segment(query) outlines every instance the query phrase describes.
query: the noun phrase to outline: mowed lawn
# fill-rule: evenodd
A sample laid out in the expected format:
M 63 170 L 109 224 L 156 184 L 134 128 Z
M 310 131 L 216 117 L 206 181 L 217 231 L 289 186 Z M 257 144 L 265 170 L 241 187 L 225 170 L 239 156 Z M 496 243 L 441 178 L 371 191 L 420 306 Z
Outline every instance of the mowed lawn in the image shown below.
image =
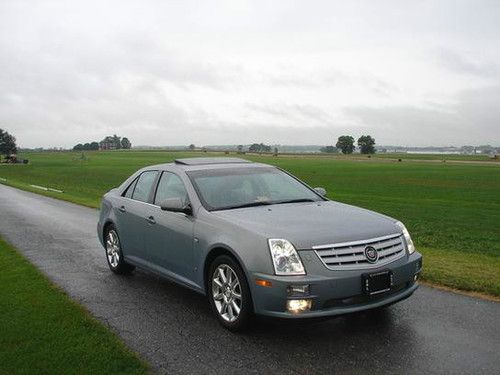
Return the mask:
M 403 221 L 410 231 L 419 250 L 426 255 L 424 262 L 426 280 L 457 288 L 482 292 L 500 296 L 500 165 L 496 163 L 471 163 L 396 161 L 374 158 L 362 160 L 352 160 L 334 157 L 312 157 L 243 155 L 248 159 L 273 164 L 283 168 L 301 178 L 312 186 L 321 186 L 327 189 L 329 198 L 375 210 Z M 178 157 L 203 156 L 224 156 L 223 154 L 194 152 L 130 151 L 112 151 L 108 152 L 86 152 L 83 160 L 80 153 L 65 152 L 57 153 L 30 153 L 22 156 L 31 160 L 29 165 L 0 165 L 0 178 L 6 178 L 8 184 L 41 192 L 30 188 L 27 184 L 36 184 L 64 190 L 64 193 L 47 193 L 53 196 L 93 207 L 98 207 L 100 198 L 104 192 L 118 185 L 127 177 L 139 168 L 147 165 L 172 161 Z
M 97 321 L 87 312 L 48 280 L 14 249 L 0 238 L 0 264 L 2 268 L 0 275 L 0 374 L 144 374 L 149 373 L 147 365 L 125 346 L 118 337 Z

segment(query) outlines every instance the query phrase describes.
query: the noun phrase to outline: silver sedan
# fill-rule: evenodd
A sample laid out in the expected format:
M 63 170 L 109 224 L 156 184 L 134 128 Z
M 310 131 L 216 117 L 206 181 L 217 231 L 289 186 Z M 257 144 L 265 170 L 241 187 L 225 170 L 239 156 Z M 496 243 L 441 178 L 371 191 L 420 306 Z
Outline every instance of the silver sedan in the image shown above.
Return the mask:
M 190 158 L 144 168 L 136 172 L 120 186 L 110 191 L 103 197 L 98 228 L 98 236 L 106 251 L 106 257 L 111 271 L 119 274 L 128 273 L 139 267 L 155 273 L 208 296 L 213 311 L 221 324 L 231 330 L 242 330 L 256 314 L 285 318 L 324 317 L 383 307 L 409 297 L 418 287 L 417 279 L 422 267 L 422 259 L 404 225 L 396 220 L 371 211 L 329 200 L 323 188 L 312 188 L 281 169 L 267 165 L 234 158 Z

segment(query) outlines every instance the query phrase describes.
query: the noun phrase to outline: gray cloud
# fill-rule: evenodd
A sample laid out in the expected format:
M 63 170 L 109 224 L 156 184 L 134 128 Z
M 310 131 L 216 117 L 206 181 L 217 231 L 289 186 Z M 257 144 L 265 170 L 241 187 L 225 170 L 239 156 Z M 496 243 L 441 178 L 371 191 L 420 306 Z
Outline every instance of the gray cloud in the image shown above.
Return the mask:
M 491 134 L 494 142 L 500 142 L 500 85 L 496 86 L 490 86 L 482 88 L 465 90 L 461 92 L 457 95 L 458 102 L 456 108 L 457 112 L 462 118 L 465 124 L 476 131 L 480 134 L 484 133 Z
M 500 71 L 500 67 L 498 63 L 482 62 L 475 59 L 469 55 L 466 57 L 451 50 L 446 48 L 441 48 L 436 53 L 437 60 L 443 67 L 457 73 L 470 75 L 487 78 L 497 77 Z
M 500 143 L 500 95 L 500 86 L 495 86 L 469 90 L 464 90 L 456 95 L 454 104 L 446 106 L 423 107 L 411 106 L 389 106 L 380 108 L 365 106 L 345 107 L 343 112 L 357 121 L 362 131 L 373 131 L 383 139 L 385 144 L 399 144 L 402 135 L 407 139 L 407 145 L 447 145 L 480 144 L 484 139 L 482 134 L 491 134 L 490 143 L 496 144 Z
M 266 105 L 249 103 L 245 107 L 253 111 L 270 115 L 276 118 L 276 120 L 283 120 L 295 122 L 311 121 L 325 124 L 331 122 L 331 116 L 327 114 L 327 112 L 320 107 L 312 105 L 290 104 L 284 104 L 280 103 L 274 104 L 264 104 Z
M 344 109 L 344 112 L 359 122 L 359 131 L 363 133 L 373 133 L 374 128 L 374 137 L 380 141 L 381 138 L 385 144 L 398 144 L 403 136 L 406 141 L 404 145 L 431 145 L 439 143 L 441 145 L 454 143 L 458 139 L 452 139 L 453 131 L 458 126 L 458 118 L 455 114 L 431 109 L 408 106 L 394 106 L 377 108 L 364 106 L 357 107 L 348 107 Z
M 295 4 L 254 1 L 210 3 L 153 1 L 67 2 L 8 1 L 0 1 L 0 126 L 16 135 L 21 146 L 71 146 L 81 141 L 99 139 L 110 133 L 128 135 L 135 144 L 206 144 L 263 142 L 276 143 L 324 143 L 343 133 L 368 133 L 376 135 L 378 143 L 421 144 L 498 143 L 500 71 L 494 63 L 500 58 L 497 46 L 500 38 L 499 6 L 494 3 L 428 2 L 426 6 L 391 1 L 378 4 L 320 1 L 312 8 L 308 3 Z M 448 15 L 453 5 L 453 21 Z

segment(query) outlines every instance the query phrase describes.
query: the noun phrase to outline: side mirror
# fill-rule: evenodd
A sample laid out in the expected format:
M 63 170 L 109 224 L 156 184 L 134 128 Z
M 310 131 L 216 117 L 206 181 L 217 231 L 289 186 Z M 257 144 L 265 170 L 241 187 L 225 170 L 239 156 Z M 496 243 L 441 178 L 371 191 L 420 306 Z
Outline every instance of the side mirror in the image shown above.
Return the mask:
M 322 196 L 326 196 L 327 192 L 323 187 L 315 187 L 314 189 L 316 192 L 317 193 L 321 195 Z
M 164 200 L 160 205 L 161 210 L 166 211 L 175 212 L 179 212 L 183 213 L 187 215 L 191 215 L 192 214 L 192 210 L 190 205 L 189 204 L 185 205 L 180 198 L 171 198 Z

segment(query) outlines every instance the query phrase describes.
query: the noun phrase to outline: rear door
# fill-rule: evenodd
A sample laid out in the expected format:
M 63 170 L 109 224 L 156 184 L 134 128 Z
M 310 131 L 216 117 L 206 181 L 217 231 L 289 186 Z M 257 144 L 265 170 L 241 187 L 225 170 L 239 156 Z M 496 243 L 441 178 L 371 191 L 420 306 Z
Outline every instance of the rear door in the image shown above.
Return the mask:
M 115 207 L 116 212 L 118 233 L 121 239 L 122 249 L 125 258 L 131 258 L 134 260 L 145 260 L 144 233 L 147 228 L 147 207 L 152 198 L 153 187 L 159 171 L 145 171 L 129 186 L 121 198 L 118 207 Z

